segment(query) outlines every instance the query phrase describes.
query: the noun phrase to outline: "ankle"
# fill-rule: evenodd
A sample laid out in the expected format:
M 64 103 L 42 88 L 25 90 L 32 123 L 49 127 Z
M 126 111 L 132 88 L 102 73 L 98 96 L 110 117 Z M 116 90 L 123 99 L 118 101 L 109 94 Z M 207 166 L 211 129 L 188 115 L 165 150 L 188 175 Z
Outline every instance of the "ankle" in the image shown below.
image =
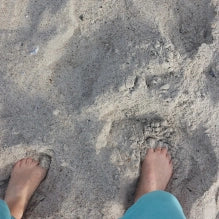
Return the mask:
M 19 199 L 18 199 L 15 201 L 5 200 L 5 201 L 7 204 L 9 208 L 10 212 L 13 217 L 15 217 L 15 219 L 21 219 L 23 215 L 25 207 L 25 204 L 23 200 Z

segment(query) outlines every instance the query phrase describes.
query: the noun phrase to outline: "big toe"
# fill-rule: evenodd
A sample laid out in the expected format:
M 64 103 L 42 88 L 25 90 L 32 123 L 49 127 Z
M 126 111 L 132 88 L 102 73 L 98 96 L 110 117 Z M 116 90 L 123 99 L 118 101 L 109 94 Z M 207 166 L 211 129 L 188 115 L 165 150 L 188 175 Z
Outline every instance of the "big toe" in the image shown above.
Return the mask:
M 157 147 L 155 150 L 155 152 L 158 152 L 156 153 L 161 152 L 162 152 L 162 148 L 161 147 Z

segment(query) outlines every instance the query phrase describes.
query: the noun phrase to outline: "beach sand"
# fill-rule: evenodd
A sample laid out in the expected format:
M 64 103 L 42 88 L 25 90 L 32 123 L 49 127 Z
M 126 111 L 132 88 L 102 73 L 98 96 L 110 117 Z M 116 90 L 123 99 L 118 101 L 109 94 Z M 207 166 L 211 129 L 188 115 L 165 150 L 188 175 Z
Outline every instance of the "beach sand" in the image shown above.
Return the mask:
M 51 161 L 48 175 L 31 200 L 24 218 L 37 219 L 55 218 L 92 219 L 118 219 L 132 203 L 141 163 L 147 148 L 163 145 L 169 148 L 174 164 L 174 174 L 167 189 L 177 197 L 182 205 L 188 219 L 219 219 L 219 58 L 219 31 L 218 0 L 123 0 L 119 1 L 113 0 L 48 0 L 44 1 L 26 0 L 21 1 L 1 0 L 0 5 L 0 198 L 3 198 L 13 164 L 24 156 L 31 156 L 36 159 L 47 158 L 47 165 Z

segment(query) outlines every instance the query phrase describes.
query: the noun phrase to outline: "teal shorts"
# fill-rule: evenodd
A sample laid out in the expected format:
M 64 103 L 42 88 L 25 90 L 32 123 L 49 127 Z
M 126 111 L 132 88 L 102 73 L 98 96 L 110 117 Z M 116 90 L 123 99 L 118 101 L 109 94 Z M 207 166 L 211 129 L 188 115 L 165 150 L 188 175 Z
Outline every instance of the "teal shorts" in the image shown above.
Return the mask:
M 161 191 L 155 191 L 144 195 L 132 206 L 128 209 L 124 216 L 120 219 L 186 219 L 181 206 L 176 198 L 171 194 L 167 192 Z M 10 212 L 8 207 L 6 203 L 2 200 L 0 200 L 0 219 L 15 219 L 14 217 L 10 215 Z
M 0 219 L 15 219 L 12 215 L 11 217 L 10 211 L 6 203 L 2 200 L 0 200 Z
M 186 219 L 181 206 L 176 197 L 169 193 L 164 191 L 155 191 L 146 194 L 139 198 L 137 202 L 127 210 L 125 214 L 121 219 Z

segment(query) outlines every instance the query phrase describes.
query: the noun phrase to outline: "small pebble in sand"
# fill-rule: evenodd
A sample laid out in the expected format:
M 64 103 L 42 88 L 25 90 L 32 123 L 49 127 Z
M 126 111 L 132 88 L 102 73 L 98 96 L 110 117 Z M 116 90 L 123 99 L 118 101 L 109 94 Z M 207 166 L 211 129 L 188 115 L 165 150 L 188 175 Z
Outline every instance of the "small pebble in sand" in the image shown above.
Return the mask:
M 161 126 L 161 125 L 160 121 L 155 121 L 154 123 L 154 127 L 157 128 Z
M 157 128 L 161 126 L 161 125 L 160 121 L 152 121 L 150 125 L 151 128 Z
M 82 15 L 79 16 L 79 17 L 82 22 L 84 20 L 84 16 Z
M 53 111 L 53 115 L 56 116 L 58 116 L 60 112 L 60 111 L 56 109 L 56 110 Z
M 170 86 L 169 84 L 167 84 L 163 85 L 161 88 L 160 86 L 160 90 L 167 90 L 171 87 Z
M 30 51 L 30 55 L 36 55 L 37 54 L 39 50 L 39 46 L 35 46 L 37 47 L 34 47 L 34 49 Z
M 150 137 L 149 136 L 146 140 L 147 145 L 152 148 L 155 148 L 156 147 L 156 143 L 157 143 L 155 138 Z
M 164 120 L 160 122 L 161 126 L 166 127 L 168 126 L 168 122 L 165 120 Z
M 216 78 L 216 76 L 212 68 L 211 68 L 209 72 L 210 76 L 211 76 L 215 78 Z
M 159 131 L 160 133 L 161 129 L 160 127 L 156 127 L 158 128 L 154 128 L 154 132 L 158 133 Z

